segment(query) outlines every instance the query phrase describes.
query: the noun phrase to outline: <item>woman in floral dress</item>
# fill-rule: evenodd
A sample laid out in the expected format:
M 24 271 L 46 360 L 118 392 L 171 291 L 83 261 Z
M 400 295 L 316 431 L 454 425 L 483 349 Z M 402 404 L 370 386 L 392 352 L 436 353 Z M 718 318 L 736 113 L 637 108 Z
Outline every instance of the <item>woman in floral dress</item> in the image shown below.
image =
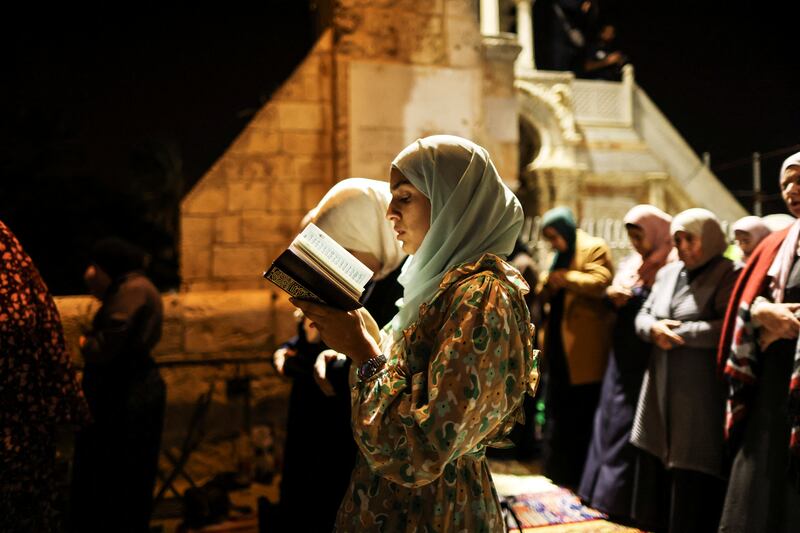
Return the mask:
M 88 423 L 89 412 L 65 343 L 59 312 L 49 291 L 32 261 L 12 232 L 0 221 L 0 434 L 0 531 L 5 533 L 22 532 L 27 533 L 61 531 L 64 519 L 58 486 L 56 455 L 56 436 L 59 426 L 66 430 Z
M 344 312 L 316 304 L 293 300 L 314 322 L 328 345 L 353 359 L 352 420 L 359 457 L 337 518 L 337 531 L 454 531 L 491 532 L 505 529 L 485 455 L 486 446 L 502 445 L 514 422 L 519 421 L 524 392 L 533 392 L 538 380 L 535 352 L 532 347 L 533 331 L 524 297 L 529 288 L 519 273 L 502 259 L 511 252 L 523 221 L 521 205 L 500 178 L 485 149 L 465 139 L 441 135 L 420 139 L 403 150 L 391 164 L 390 184 L 393 196 L 387 214 L 409 258 L 399 279 L 404 288 L 402 308 L 382 333 L 365 310 Z

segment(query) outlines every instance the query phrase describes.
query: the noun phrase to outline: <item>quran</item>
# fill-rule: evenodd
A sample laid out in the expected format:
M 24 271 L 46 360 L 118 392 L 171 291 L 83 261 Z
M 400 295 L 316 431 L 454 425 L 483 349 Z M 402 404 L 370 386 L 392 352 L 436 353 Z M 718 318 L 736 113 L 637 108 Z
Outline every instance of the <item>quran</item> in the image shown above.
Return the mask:
M 266 279 L 293 297 L 299 299 L 322 303 L 339 309 L 348 311 L 361 307 L 361 298 L 366 284 L 373 277 L 373 272 L 327 234 L 312 223 L 307 226 L 273 262 L 264 274 Z

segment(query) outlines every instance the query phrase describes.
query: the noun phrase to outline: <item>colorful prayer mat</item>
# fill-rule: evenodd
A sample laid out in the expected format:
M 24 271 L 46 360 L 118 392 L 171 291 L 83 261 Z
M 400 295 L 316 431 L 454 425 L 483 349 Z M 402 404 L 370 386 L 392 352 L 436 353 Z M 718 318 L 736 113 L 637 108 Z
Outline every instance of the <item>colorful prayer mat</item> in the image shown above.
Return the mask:
M 528 494 L 520 494 L 506 498 L 514 514 L 518 517 L 523 529 L 560 524 L 574 523 L 601 519 L 605 519 L 607 515 L 583 505 L 578 497 L 567 489 L 561 488 Z M 516 528 L 513 518 L 509 517 L 508 525 L 509 529 Z

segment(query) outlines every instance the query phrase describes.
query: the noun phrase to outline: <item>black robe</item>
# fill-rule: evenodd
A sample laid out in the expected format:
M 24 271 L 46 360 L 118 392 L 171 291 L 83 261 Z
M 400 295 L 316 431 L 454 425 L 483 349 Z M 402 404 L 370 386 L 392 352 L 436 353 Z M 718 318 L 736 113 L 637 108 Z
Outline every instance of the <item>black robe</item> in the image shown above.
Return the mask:
M 350 359 L 328 365 L 326 375 L 336 393 L 333 397 L 324 396 L 313 376 L 313 367 L 319 353 L 328 347 L 322 343 L 309 343 L 300 324 L 297 335 L 281 346 L 295 350 L 295 355 L 285 358 L 284 373 L 293 380 L 287 421 L 287 432 L 280 492 L 280 524 L 275 531 L 332 531 L 339 506 L 349 485 L 351 474 L 355 464 L 357 448 L 353 439 L 350 419 L 351 413 L 351 402 L 348 378 L 351 366 Z M 399 267 L 385 278 L 368 286 L 363 297 L 364 305 L 381 327 L 398 311 L 395 303 L 402 295 L 402 288 L 397 282 Z
M 94 421 L 77 435 L 71 501 L 73 531 L 148 531 L 160 446 L 166 397 L 165 385 L 150 354 L 161 336 L 163 309 L 159 292 L 143 274 L 135 272 L 123 276 L 112 285 L 94 319 L 82 350 L 85 360 L 83 387 Z

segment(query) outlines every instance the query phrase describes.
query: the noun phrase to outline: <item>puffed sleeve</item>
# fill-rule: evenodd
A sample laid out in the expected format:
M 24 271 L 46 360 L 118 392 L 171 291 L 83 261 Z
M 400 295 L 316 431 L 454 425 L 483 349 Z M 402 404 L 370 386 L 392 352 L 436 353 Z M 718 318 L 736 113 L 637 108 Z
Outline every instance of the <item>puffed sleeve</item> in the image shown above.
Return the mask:
M 528 316 L 522 298 L 493 276 L 482 274 L 467 279 L 457 285 L 449 302 L 441 304 L 445 320 L 431 344 L 428 369 L 413 374 L 391 364 L 374 380 L 356 385 L 353 394 L 353 422 L 355 439 L 371 469 L 379 475 L 403 486 L 416 487 L 432 482 L 440 476 L 448 463 L 472 450 L 496 429 L 521 402 L 535 362 Z

